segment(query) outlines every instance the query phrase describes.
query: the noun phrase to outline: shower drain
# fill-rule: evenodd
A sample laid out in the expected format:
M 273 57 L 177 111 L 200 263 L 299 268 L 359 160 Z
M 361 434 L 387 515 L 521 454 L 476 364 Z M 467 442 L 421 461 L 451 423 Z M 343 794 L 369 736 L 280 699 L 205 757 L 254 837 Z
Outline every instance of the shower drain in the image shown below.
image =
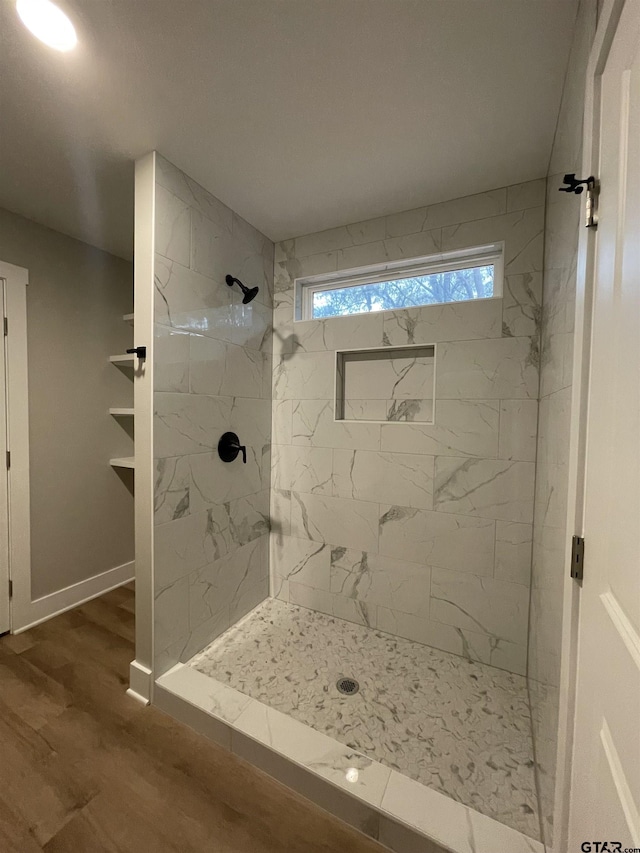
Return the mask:
M 336 684 L 337 690 L 341 693 L 347 695 L 353 695 L 359 691 L 359 684 L 357 680 L 349 677 L 341 677 Z

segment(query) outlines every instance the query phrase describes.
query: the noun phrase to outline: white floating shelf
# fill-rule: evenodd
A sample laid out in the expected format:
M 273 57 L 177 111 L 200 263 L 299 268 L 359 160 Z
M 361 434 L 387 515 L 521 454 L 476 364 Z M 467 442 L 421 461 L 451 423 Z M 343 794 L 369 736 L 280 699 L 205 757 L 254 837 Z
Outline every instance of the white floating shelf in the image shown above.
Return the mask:
M 109 356 L 109 361 L 112 363 L 133 363 L 135 358 L 135 354 L 121 354 L 117 355 Z
M 124 457 L 122 458 L 114 458 L 109 460 L 112 467 L 134 469 L 135 467 L 135 457 Z
M 109 409 L 109 414 L 113 416 L 134 416 L 134 407 L 113 407 Z
M 134 320 L 134 313 L 129 313 L 131 314 L 124 314 L 123 317 L 123 321 L 133 324 Z

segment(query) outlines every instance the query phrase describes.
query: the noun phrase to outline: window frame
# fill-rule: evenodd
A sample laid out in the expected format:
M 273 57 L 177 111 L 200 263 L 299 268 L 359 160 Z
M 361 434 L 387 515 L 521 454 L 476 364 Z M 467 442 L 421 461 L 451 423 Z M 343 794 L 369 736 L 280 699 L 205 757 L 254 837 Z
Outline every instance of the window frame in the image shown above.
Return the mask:
M 347 269 L 326 274 L 296 278 L 294 284 L 295 322 L 322 321 L 384 313 L 391 311 L 412 310 L 445 305 L 464 304 L 502 298 L 504 273 L 504 241 L 415 258 Z M 380 311 L 343 314 L 322 318 L 313 316 L 313 300 L 316 293 L 396 280 L 489 265 L 494 265 L 494 291 L 492 297 L 479 297 L 468 300 L 457 300 L 450 302 L 435 302 L 401 308 L 384 309 Z

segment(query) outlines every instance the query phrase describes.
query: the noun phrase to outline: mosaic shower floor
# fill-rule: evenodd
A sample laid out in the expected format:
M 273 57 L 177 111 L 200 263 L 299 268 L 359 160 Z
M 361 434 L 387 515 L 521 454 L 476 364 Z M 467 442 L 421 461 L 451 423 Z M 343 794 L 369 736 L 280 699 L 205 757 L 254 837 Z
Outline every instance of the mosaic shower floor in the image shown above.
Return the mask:
M 270 598 L 190 661 L 189 666 L 253 698 L 296 719 L 379 762 L 533 838 L 539 839 L 529 711 L 525 678 L 387 634 Z M 354 695 L 344 695 L 337 691 L 336 681 L 345 675 L 357 679 L 361 689 Z

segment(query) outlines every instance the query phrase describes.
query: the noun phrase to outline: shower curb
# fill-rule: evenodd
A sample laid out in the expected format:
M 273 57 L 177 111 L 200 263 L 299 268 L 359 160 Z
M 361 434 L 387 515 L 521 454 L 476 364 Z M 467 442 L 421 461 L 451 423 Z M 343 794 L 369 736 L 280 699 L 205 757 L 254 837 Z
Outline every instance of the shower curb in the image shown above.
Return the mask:
M 298 721 L 184 664 L 178 664 L 155 682 L 152 704 L 263 771 L 299 794 L 396 853 L 467 853 L 545 853 L 541 843 L 381 764 Z

